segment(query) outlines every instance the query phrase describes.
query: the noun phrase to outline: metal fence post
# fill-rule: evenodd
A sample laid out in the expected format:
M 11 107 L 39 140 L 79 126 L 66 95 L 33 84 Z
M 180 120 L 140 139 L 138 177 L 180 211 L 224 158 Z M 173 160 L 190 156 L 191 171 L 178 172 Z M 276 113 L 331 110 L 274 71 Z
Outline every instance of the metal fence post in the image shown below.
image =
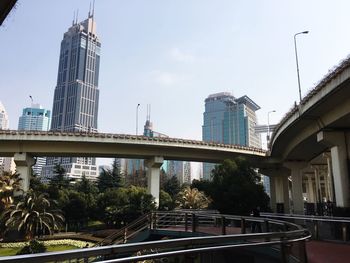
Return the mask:
M 189 231 L 188 230 L 188 215 L 189 214 L 185 213 L 185 232 Z
M 196 232 L 196 216 L 193 212 L 192 215 L 192 232 Z
M 221 217 L 222 229 L 222 235 L 226 235 L 226 221 L 224 216 Z
M 244 218 L 241 218 L 241 234 L 245 234 L 246 232 L 246 223 Z
M 153 228 L 153 212 L 150 212 L 149 216 L 150 226 L 151 231 Z
M 313 221 L 314 231 L 315 239 L 318 240 L 319 240 L 319 230 L 318 221 L 314 220 Z
M 265 220 L 265 230 L 266 232 L 270 232 L 270 228 L 269 221 L 267 220 Z
M 347 240 L 347 226 L 345 222 L 343 223 L 342 224 L 342 238 L 345 243 Z

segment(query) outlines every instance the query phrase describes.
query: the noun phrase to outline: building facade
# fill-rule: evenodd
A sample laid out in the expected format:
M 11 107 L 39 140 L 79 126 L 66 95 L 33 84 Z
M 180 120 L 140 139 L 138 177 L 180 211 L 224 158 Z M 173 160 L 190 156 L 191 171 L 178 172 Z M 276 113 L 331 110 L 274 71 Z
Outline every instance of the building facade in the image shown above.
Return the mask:
M 89 13 L 88 18 L 80 23 L 74 22 L 64 35 L 61 45 L 59 60 L 57 83 L 54 94 L 52 116 L 51 130 L 56 131 L 83 132 L 97 132 L 97 128 L 99 93 L 98 84 L 100 61 L 100 52 L 101 44 L 96 33 L 96 24 L 94 20 L 94 16 Z M 95 158 L 86 158 L 80 157 L 66 158 L 48 158 L 45 166 L 43 170 L 43 179 L 47 180 L 53 177 L 53 167 L 59 162 L 66 170 L 68 176 L 72 179 L 80 179 L 83 174 L 89 179 L 94 180 L 97 178 L 98 174 Z
M 255 127 L 257 123 L 256 111 L 261 108 L 247 96 L 243 96 L 239 98 L 235 98 L 230 92 L 222 92 L 210 95 L 205 100 L 205 111 L 203 115 L 202 137 L 203 141 L 247 146 L 261 148 L 261 139 L 259 134 L 255 132 Z M 214 164 L 209 164 L 205 163 L 203 166 L 203 179 L 210 180 L 211 171 L 214 167 Z
M 4 157 L 0 157 L 0 174 L 2 174 L 2 172 L 7 171 L 14 172 L 15 170 L 15 165 L 13 159 L 14 158 Z M 0 130 L 5 130 L 9 129 L 9 120 L 7 112 L 4 106 L 0 100 Z
M 43 108 L 40 104 L 32 104 L 31 107 L 23 108 L 22 114 L 19 118 L 18 126 L 18 130 L 25 130 L 48 131 L 50 128 L 51 115 L 51 111 Z M 34 166 L 32 167 L 35 174 L 40 176 L 42 171 L 42 167 L 46 165 L 46 157 L 36 157 L 36 161 Z

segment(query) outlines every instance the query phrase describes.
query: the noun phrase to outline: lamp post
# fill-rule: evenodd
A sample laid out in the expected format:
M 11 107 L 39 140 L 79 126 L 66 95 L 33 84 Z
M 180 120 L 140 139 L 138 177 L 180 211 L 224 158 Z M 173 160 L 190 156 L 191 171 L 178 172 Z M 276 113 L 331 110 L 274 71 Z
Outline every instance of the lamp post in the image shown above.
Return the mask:
M 141 104 L 137 104 L 136 111 L 136 135 L 138 135 L 138 112 L 140 105 Z
M 297 51 L 296 36 L 302 34 L 307 34 L 310 32 L 308 31 L 304 31 L 302 32 L 296 33 L 294 36 L 294 41 L 295 53 L 296 59 L 297 73 L 298 81 L 299 95 L 299 99 L 300 99 L 299 103 L 300 103 L 302 98 L 301 95 L 301 89 L 300 80 L 299 71 L 298 58 Z
M 268 147 L 268 146 L 270 138 L 270 125 L 269 118 L 270 114 L 276 112 L 275 110 L 271 110 L 273 111 L 269 111 L 267 115 L 267 138 L 266 136 L 267 140 L 267 149 Z

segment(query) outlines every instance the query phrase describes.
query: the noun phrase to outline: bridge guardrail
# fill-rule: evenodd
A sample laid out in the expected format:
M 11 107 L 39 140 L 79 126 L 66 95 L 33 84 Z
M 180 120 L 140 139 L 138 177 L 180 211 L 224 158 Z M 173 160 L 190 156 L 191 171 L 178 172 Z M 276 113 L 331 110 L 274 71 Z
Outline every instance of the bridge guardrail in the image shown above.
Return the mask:
M 306 262 L 305 240 L 310 237 L 310 232 L 295 224 L 274 219 L 246 217 L 238 216 L 215 214 L 202 214 L 171 212 L 153 212 L 151 216 L 147 217 L 152 221 L 147 225 L 155 231 L 165 229 L 169 230 L 173 227 L 189 232 L 202 232 L 212 236 L 204 236 L 125 244 L 97 247 L 68 251 L 27 255 L 8 257 L 0 257 L 0 262 L 7 262 L 11 263 L 18 262 L 24 263 L 33 262 L 67 262 L 67 260 L 84 260 L 79 262 L 132 262 L 149 259 L 166 258 L 191 257 L 194 261 L 195 257 L 200 262 L 216 262 L 213 259 L 225 252 L 234 250 L 238 252 L 247 250 L 254 251 L 262 247 L 269 247 L 272 254 L 272 251 L 279 258 L 281 262 Z M 250 233 L 249 226 L 254 223 L 260 223 L 264 232 L 260 233 Z M 231 235 L 232 230 L 240 232 Z M 208 222 L 212 222 L 211 226 Z
M 270 218 L 274 218 L 294 223 L 302 226 L 308 229 L 312 235 L 312 238 L 316 240 L 320 240 L 348 242 L 350 241 L 349 233 L 350 229 L 350 218 L 344 217 L 322 216 L 296 215 L 298 214 L 282 214 L 266 213 L 262 213 L 262 216 Z

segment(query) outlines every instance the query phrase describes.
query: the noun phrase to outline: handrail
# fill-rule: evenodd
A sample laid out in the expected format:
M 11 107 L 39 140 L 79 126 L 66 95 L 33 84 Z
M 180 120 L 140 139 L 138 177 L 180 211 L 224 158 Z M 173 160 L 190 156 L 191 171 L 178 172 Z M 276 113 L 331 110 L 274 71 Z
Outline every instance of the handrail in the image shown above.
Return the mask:
M 257 221 L 279 226 L 285 226 L 285 228 L 280 228 L 275 232 L 222 235 L 218 234 L 211 236 L 205 236 L 174 239 L 144 242 L 95 247 L 89 248 L 66 251 L 6 257 L 0 257 L 0 262 L 19 263 L 58 261 L 83 258 L 87 259 L 87 263 L 90 259 L 97 260 L 101 259 L 105 256 L 109 257 L 118 255 L 119 259 L 114 259 L 98 262 L 128 262 L 163 257 L 169 257 L 177 255 L 184 255 L 190 253 L 202 253 L 224 249 L 245 247 L 281 245 L 281 253 L 290 253 L 283 248 L 287 244 L 306 240 L 311 236 L 309 231 L 296 224 L 273 219 L 238 216 L 217 214 L 199 215 L 192 214 L 192 224 L 196 225 L 196 217 L 200 217 L 212 219 L 216 224 L 216 219 L 220 219 L 225 228 L 227 220 L 236 220 Z M 138 222 L 142 222 L 141 218 L 148 218 L 152 221 L 155 216 L 159 220 L 165 219 L 167 220 L 173 216 L 179 217 L 179 221 L 175 221 L 175 224 L 185 223 L 182 219 L 187 217 L 188 213 L 170 212 L 155 212 L 143 216 L 131 224 Z M 135 256 L 135 253 L 146 250 L 150 254 L 144 255 L 139 255 Z M 146 227 L 151 227 L 152 223 L 151 221 Z M 192 228 L 192 232 L 196 231 L 196 227 Z M 155 230 L 158 224 L 153 224 Z
M 103 245 L 118 244 L 121 240 L 126 242 L 126 239 L 129 239 L 131 235 L 127 236 L 127 231 L 138 225 L 141 222 L 145 221 L 145 219 L 147 219 L 145 223 L 144 223 L 139 227 L 141 228 L 136 230 L 131 234 L 136 234 L 145 229 L 145 225 L 149 225 L 148 220 L 150 213 L 147 213 L 138 218 L 120 229 L 116 230 L 116 232 L 106 237 L 102 240 L 96 244 L 95 243 L 94 247 Z M 106 241 L 110 241 L 110 242 L 106 244 Z
M 344 217 L 324 216 L 320 216 L 308 215 L 288 214 L 284 214 L 266 213 L 262 213 L 261 215 L 265 217 L 281 218 L 290 219 L 310 220 L 315 221 L 329 222 L 333 222 L 350 223 L 350 218 L 348 217 Z

